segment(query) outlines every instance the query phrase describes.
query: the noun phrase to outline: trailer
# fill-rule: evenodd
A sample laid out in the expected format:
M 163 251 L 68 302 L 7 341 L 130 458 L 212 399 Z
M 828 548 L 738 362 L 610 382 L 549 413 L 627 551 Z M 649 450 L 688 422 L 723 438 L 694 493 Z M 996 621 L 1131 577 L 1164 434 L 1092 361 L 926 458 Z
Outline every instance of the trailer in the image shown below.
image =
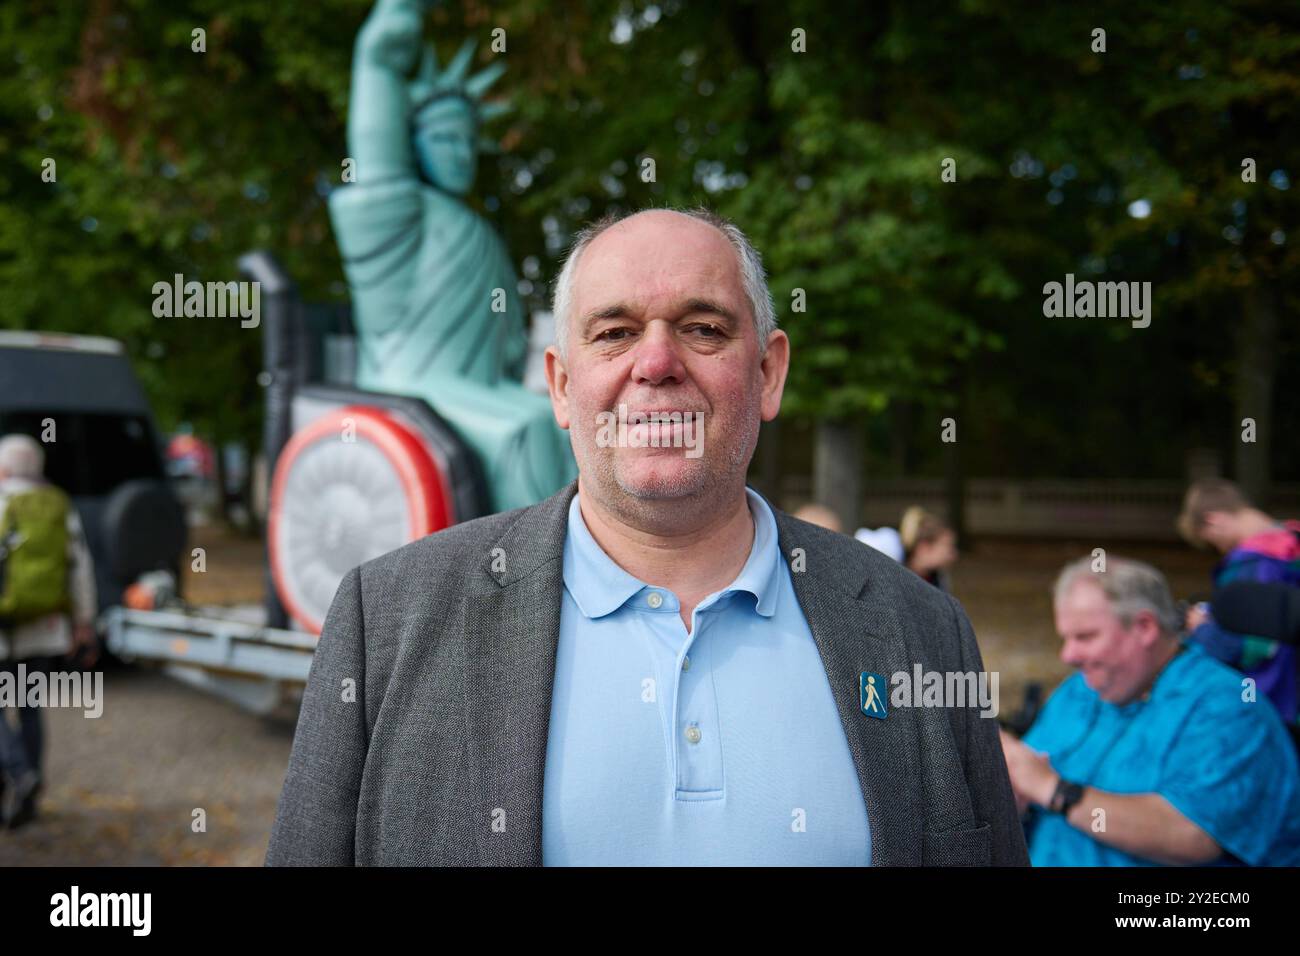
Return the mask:
M 248 711 L 263 716 L 292 711 L 301 700 L 318 639 L 314 634 L 266 626 L 264 608 L 248 605 L 232 607 L 205 607 L 194 610 L 138 610 L 116 606 L 105 611 L 100 620 L 108 649 L 124 662 L 157 664 L 168 675 L 227 700 Z
M 300 702 L 325 617 L 339 583 L 350 568 L 425 535 L 490 512 L 492 496 L 481 461 L 453 427 L 422 398 L 356 387 L 358 341 L 349 306 L 303 303 L 292 278 L 269 252 L 252 252 L 239 260 L 242 275 L 260 284 L 262 298 L 264 399 L 266 410 L 263 446 L 268 478 L 264 604 L 232 607 L 186 605 L 166 586 L 162 599 L 105 609 L 99 623 L 108 650 L 123 661 L 158 665 L 168 674 L 258 714 L 269 715 Z M 538 381 L 550 324 L 548 316 L 535 317 L 530 364 Z

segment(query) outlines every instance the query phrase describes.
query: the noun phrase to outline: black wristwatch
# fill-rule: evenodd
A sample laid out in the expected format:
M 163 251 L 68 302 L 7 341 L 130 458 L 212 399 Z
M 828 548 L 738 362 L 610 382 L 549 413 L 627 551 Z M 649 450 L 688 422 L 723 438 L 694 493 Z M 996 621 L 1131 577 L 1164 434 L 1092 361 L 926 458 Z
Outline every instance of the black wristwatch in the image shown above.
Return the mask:
M 1068 815 L 1069 811 L 1081 800 L 1085 789 L 1084 785 L 1068 781 L 1061 776 L 1047 808 L 1051 812 L 1063 815 Z

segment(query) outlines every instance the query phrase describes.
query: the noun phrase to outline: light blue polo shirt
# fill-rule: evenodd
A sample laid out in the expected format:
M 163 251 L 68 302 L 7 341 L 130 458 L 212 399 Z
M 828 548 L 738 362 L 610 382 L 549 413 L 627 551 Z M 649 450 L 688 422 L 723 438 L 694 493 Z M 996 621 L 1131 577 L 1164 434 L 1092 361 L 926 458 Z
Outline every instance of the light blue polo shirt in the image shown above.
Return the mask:
M 821 658 L 794 592 L 788 566 L 779 553 L 776 522 L 765 500 L 746 489 L 756 535 L 747 563 L 730 586 L 705 598 L 693 611 L 690 635 L 681 621 L 677 596 L 634 578 L 608 558 L 585 527 L 576 495 L 570 507 L 563 568 L 564 590 L 544 776 L 543 861 L 545 865 L 870 865 L 870 838 L 864 798 Z

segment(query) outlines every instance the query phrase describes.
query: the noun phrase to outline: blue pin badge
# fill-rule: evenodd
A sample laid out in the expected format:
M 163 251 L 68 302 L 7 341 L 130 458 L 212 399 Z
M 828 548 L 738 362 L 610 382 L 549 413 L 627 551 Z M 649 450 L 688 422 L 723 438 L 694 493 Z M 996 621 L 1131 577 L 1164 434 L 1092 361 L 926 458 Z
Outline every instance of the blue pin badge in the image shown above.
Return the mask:
M 862 672 L 860 676 L 860 706 L 863 714 L 879 719 L 885 719 L 887 715 L 886 693 L 887 683 L 884 675 L 868 672 Z

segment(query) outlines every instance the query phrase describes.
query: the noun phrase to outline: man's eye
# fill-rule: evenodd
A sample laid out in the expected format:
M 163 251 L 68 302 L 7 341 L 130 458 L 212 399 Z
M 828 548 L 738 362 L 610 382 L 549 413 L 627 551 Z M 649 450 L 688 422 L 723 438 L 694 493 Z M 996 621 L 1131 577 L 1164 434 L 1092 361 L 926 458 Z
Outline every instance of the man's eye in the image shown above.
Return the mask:
M 695 325 L 688 328 L 688 331 L 700 333 L 704 338 L 715 338 L 721 336 L 722 331 L 719 327 L 712 325 Z
M 627 330 L 623 328 L 611 328 L 598 333 L 596 337 L 597 341 L 619 341 L 623 337 Z

